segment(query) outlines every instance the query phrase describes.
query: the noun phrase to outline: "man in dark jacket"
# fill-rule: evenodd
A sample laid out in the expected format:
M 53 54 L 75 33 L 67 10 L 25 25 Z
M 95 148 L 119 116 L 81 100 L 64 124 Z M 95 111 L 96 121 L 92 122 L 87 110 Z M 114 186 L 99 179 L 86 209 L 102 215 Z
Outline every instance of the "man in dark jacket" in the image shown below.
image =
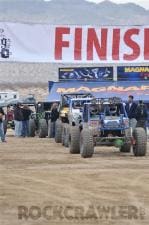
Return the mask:
M 25 137 L 27 136 L 28 138 L 29 134 L 29 120 L 31 113 L 31 111 L 29 107 L 27 106 L 29 105 L 24 105 L 24 107 L 22 109 L 23 116 L 22 127 L 22 136 Z
M 5 139 L 4 129 L 3 124 L 3 120 L 4 112 L 2 108 L 0 106 L 0 137 L 2 142 L 6 142 Z
M 55 136 L 55 130 L 56 120 L 59 118 L 58 105 L 57 103 L 53 103 L 52 107 L 51 108 L 51 126 L 50 130 L 51 128 L 50 134 L 51 138 L 54 138 Z
M 19 104 L 18 102 L 14 110 L 14 115 L 15 129 L 15 136 L 20 137 L 22 136 L 22 128 L 23 114 L 21 106 L 20 102 Z
M 147 109 L 145 105 L 142 100 L 140 100 L 136 110 L 137 127 L 141 127 L 145 129 L 146 131 L 146 124 L 148 116 Z
M 135 128 L 137 123 L 136 116 L 136 111 L 137 105 L 134 101 L 134 98 L 131 94 L 128 99 L 128 103 L 127 101 L 125 108 L 128 115 L 129 120 L 130 124 L 130 126 L 132 129 L 133 131 Z

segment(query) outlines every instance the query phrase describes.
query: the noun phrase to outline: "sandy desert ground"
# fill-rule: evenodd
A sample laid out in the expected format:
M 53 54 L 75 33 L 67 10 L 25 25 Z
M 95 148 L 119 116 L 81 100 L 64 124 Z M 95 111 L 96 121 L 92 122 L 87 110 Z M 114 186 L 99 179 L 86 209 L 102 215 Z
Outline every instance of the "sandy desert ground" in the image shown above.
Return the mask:
M 96 148 L 93 158 L 89 159 L 83 159 L 78 155 L 73 155 L 69 154 L 69 150 L 56 143 L 52 139 L 26 138 L 15 138 L 12 136 L 7 136 L 7 143 L 0 143 L 0 225 L 7 225 L 72 225 L 77 224 L 124 225 L 149 225 L 149 152 L 146 157 L 139 158 L 135 158 L 132 153 L 128 154 L 121 153 L 116 149 L 112 148 L 100 147 Z

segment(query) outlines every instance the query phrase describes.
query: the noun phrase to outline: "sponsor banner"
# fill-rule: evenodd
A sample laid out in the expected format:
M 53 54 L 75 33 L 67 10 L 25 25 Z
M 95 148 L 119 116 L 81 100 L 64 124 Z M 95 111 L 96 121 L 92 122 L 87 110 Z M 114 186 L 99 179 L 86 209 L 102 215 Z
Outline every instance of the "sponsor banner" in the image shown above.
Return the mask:
M 1 47 L 0 56 L 0 61 L 8 61 L 31 62 L 40 62 L 63 63 L 126 63 L 137 62 L 135 63 L 149 62 L 149 25 L 143 26 L 95 26 L 61 25 L 35 24 L 8 23 L 6 22 L 0 22 L 0 43 Z
M 59 81 L 109 81 L 113 80 L 113 67 L 80 67 L 76 68 L 59 68 Z
M 134 100 L 139 101 L 137 100 L 142 100 L 146 102 L 149 102 L 149 84 L 146 82 L 68 82 L 70 83 L 64 82 L 59 82 L 53 83 L 53 87 L 51 82 L 49 82 L 49 87 L 50 93 L 47 99 L 47 101 L 59 101 L 60 99 L 61 94 L 68 93 L 79 93 L 83 92 L 92 93 L 95 97 L 102 98 L 115 97 L 119 97 L 123 99 L 125 101 L 127 101 L 129 95 L 133 95 L 134 96 Z
M 149 81 L 149 66 L 121 66 L 117 68 L 117 76 L 118 80 L 129 81 Z

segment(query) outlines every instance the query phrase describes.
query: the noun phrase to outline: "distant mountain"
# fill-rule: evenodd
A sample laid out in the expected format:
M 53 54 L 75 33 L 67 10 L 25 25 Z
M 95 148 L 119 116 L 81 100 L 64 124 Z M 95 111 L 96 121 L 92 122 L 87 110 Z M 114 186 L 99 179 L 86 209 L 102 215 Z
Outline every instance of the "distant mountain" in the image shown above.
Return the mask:
M 148 24 L 149 18 L 149 10 L 147 10 L 142 7 L 132 3 L 122 4 L 117 4 L 107 0 L 102 2 L 98 4 L 93 3 L 83 0 L 53 0 L 49 1 L 39 0 L 0 0 L 0 21 L 26 22 L 37 23 L 62 24 L 80 24 L 103 25 L 124 25 L 133 24 L 137 25 L 144 24 Z

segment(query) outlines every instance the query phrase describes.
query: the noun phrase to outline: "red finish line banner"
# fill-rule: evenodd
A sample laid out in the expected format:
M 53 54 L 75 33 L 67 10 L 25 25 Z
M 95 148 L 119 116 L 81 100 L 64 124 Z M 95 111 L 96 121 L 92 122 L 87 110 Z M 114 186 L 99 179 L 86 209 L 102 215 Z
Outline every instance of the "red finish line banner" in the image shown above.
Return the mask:
M 43 62 L 66 63 L 138 63 L 149 62 L 149 26 L 107 26 L 101 27 L 66 25 L 60 26 L 32 24 L 6 23 L 0 22 L 0 42 L 1 48 L 0 57 L 0 61 L 9 61 L 32 62 Z

